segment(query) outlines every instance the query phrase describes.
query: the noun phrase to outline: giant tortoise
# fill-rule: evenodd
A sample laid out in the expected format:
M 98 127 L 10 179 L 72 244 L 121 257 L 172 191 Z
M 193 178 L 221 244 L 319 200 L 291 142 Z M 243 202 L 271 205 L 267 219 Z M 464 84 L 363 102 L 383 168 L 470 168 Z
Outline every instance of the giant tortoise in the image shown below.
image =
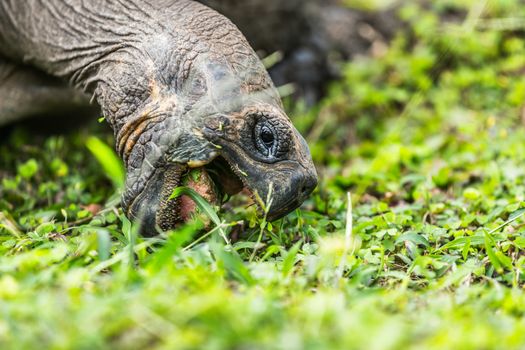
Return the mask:
M 105 118 L 114 131 L 117 151 L 127 170 L 126 187 L 122 197 L 122 205 L 127 216 L 142 223 L 142 230 L 146 235 L 173 228 L 182 220 L 181 201 L 169 198 L 190 168 L 202 168 L 201 192 L 212 193 L 215 199 L 244 190 L 255 197 L 265 199 L 272 187 L 272 202 L 267 214 L 270 220 L 279 218 L 298 207 L 316 187 L 317 175 L 306 143 L 284 112 L 280 98 L 264 66 L 237 27 L 229 19 L 199 2 L 183 0 L 0 0 L 0 125 L 32 115 L 49 113 L 58 108 L 82 106 L 90 102 L 98 104 Z

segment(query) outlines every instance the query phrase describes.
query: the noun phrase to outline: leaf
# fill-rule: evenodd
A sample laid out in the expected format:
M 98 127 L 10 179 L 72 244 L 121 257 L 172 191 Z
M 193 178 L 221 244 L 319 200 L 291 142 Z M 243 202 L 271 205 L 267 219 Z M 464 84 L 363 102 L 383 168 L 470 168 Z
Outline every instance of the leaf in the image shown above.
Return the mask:
M 159 271 L 171 261 L 174 255 L 181 250 L 184 245 L 191 241 L 195 234 L 202 229 L 202 225 L 199 221 L 194 223 L 182 226 L 181 228 L 171 232 L 164 246 L 152 255 L 147 265 L 154 271 Z
M 120 218 L 122 222 L 122 231 L 127 239 L 128 249 L 128 263 L 131 268 L 135 261 L 135 246 L 137 242 L 138 232 L 140 225 L 138 224 L 134 224 L 123 215 L 121 215 Z
M 27 180 L 31 178 L 37 173 L 39 168 L 38 164 L 35 159 L 30 159 L 25 163 L 18 166 L 18 172 L 23 178 Z
M 212 249 L 214 253 L 217 263 L 221 267 L 227 272 L 229 276 L 242 283 L 249 285 L 253 285 L 255 281 L 247 267 L 245 265 L 243 261 L 236 252 L 226 251 L 223 245 L 216 244 L 212 244 Z
M 515 221 L 519 218 L 525 215 L 525 208 L 516 211 L 511 214 L 510 213 L 509 219 L 500 225 L 493 229 L 488 232 L 489 236 L 490 235 L 495 232 Z
M 524 249 L 525 247 L 525 237 L 519 236 L 521 237 L 517 237 L 514 241 L 514 244 L 518 247 L 522 249 Z
M 456 269 L 447 274 L 440 279 L 438 283 L 438 289 L 442 289 L 447 288 L 453 285 L 457 285 L 461 283 L 475 270 L 475 266 L 472 266 L 468 264 L 465 264 L 460 266 Z
M 113 149 L 96 137 L 92 136 L 87 139 L 86 146 L 95 157 L 103 169 L 107 176 L 112 182 L 115 189 L 123 189 L 125 182 L 125 172 L 124 167 L 121 161 L 113 150 Z
M 262 261 L 266 261 L 268 258 L 277 253 L 280 251 L 281 247 L 277 245 L 272 245 L 267 248 L 265 253 L 263 257 L 259 260 L 262 262 Z
M 243 242 L 238 242 L 233 245 L 233 246 L 236 251 L 244 249 L 254 249 L 258 246 L 257 242 L 247 241 L 241 241 Z
M 471 236 L 467 237 L 460 237 L 453 240 L 445 244 L 436 250 L 438 251 L 455 248 L 459 248 L 464 247 L 465 244 L 472 245 L 480 245 L 484 244 L 485 240 L 483 236 Z
M 396 244 L 402 242 L 409 241 L 417 245 L 422 245 L 425 247 L 429 247 L 429 243 L 427 239 L 423 236 L 414 232 L 407 232 L 399 237 L 396 241 Z
M 285 257 L 284 257 L 282 265 L 282 272 L 283 276 L 288 276 L 292 270 L 295 264 L 295 259 L 300 247 L 303 241 L 299 241 L 291 248 L 289 250 Z
M 514 211 L 509 216 L 508 222 L 509 220 L 511 222 L 525 214 L 525 208 Z
M 501 263 L 497 256 L 495 251 L 494 251 L 491 239 L 488 233 L 485 233 L 485 249 L 491 263 L 497 272 L 499 273 L 503 272 L 503 270 L 501 266 Z
M 462 251 L 462 256 L 464 260 L 466 260 L 468 256 L 468 253 L 471 245 L 471 241 L 469 238 L 464 245 Z
M 10 234 L 18 238 L 20 238 L 23 234 L 17 226 L 16 222 L 10 214 L 6 212 L 0 212 L 0 229 L 4 229 Z
M 111 239 L 109 234 L 107 230 L 102 229 L 98 229 L 97 231 L 96 229 L 97 241 L 97 250 L 99 258 L 102 261 L 108 260 L 110 256 L 111 246 Z
M 512 260 L 500 250 L 496 250 L 495 253 L 498 259 L 503 266 L 508 269 L 511 270 L 513 269 Z

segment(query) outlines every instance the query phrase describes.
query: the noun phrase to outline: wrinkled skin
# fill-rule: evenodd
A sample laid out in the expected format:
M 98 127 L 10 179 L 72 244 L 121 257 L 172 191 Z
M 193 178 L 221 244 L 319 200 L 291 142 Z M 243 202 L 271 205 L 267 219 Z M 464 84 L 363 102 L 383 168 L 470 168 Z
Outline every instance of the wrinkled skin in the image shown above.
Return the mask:
M 220 193 L 233 194 L 245 188 L 263 208 L 270 191 L 272 200 L 268 212 L 269 219 L 277 219 L 299 206 L 316 186 L 317 176 L 305 141 L 289 121 L 272 82 L 257 56 L 237 28 L 227 18 L 196 2 L 184 0 L 147 1 L 129 0 L 86 1 L 76 0 L 0 0 L 0 62 L 0 76 L 6 83 L 0 85 L 0 93 L 14 92 L 15 96 L 24 96 L 32 82 L 55 84 L 68 101 L 87 100 L 91 95 L 101 108 L 104 116 L 115 132 L 117 150 L 127 168 L 126 190 L 123 196 L 123 207 L 128 216 L 141 222 L 144 234 L 152 234 L 175 227 L 181 220 L 178 201 L 169 198 L 189 168 L 202 167 L 210 173 Z M 57 95 L 47 91 L 49 98 L 41 97 L 42 109 L 57 106 L 52 97 Z M 73 89 L 59 87 L 59 80 L 67 80 Z M 0 112 L 13 111 L 4 103 L 0 102 Z M 24 74 L 25 81 L 12 78 Z

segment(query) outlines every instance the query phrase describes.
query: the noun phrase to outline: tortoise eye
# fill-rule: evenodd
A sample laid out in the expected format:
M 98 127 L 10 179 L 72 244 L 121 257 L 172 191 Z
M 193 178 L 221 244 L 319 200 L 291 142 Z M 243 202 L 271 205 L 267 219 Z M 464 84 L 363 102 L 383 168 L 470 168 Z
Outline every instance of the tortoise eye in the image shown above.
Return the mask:
M 251 138 L 253 140 L 251 145 L 254 152 L 254 156 L 263 161 L 270 163 L 285 159 L 290 149 L 293 145 L 294 140 L 292 136 L 293 130 L 286 121 L 285 118 L 278 115 L 266 114 L 255 114 L 251 116 L 254 120 L 250 126 Z
M 260 137 L 262 141 L 268 148 L 272 148 L 272 147 L 274 143 L 275 139 L 274 135 L 272 131 L 269 127 L 265 126 L 264 125 L 261 129 L 260 133 Z
M 261 120 L 255 125 L 254 136 L 255 145 L 260 153 L 267 157 L 275 157 L 278 147 L 278 138 L 276 134 L 276 131 L 272 124 L 265 120 Z

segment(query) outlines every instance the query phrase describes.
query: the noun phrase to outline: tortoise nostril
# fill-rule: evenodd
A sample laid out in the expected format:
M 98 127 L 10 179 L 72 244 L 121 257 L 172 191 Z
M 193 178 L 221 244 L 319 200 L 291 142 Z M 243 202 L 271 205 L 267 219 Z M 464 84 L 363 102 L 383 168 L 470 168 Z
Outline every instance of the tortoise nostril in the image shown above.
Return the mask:
M 302 196 L 306 197 L 311 194 L 316 187 L 317 185 L 317 178 L 313 176 L 309 176 L 307 177 L 306 177 L 302 186 L 300 192 Z

